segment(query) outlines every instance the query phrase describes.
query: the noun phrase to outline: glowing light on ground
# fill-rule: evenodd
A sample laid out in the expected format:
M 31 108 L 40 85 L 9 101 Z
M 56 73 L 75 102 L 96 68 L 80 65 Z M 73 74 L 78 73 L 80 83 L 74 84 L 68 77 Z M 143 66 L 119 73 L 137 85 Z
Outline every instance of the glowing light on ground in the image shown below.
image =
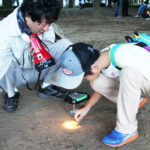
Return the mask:
M 81 127 L 77 121 L 67 121 L 63 123 L 63 127 L 66 129 L 71 130 L 79 129 Z

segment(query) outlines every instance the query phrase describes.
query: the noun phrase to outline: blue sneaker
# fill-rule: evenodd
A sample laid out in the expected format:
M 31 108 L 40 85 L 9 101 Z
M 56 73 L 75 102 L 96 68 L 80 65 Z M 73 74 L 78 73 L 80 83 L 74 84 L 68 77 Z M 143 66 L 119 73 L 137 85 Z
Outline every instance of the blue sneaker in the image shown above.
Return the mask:
M 119 147 L 123 145 L 136 139 L 139 135 L 137 131 L 136 131 L 131 134 L 124 134 L 119 132 L 114 129 L 111 133 L 107 135 L 102 138 L 102 142 L 106 145 L 113 147 Z

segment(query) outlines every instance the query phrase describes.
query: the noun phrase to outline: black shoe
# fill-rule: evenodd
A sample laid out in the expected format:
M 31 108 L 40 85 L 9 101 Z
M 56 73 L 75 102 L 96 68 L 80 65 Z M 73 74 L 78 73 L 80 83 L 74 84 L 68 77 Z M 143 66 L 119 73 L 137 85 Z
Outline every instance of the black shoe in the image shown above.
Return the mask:
M 52 97 L 53 97 L 58 100 L 65 100 L 63 99 L 67 96 L 65 95 L 68 95 L 68 92 L 64 91 L 56 86 L 52 85 L 51 85 L 47 87 L 42 89 L 40 86 L 39 91 L 39 96 L 43 98 Z
M 3 109 L 7 112 L 14 112 L 18 107 L 19 96 L 20 96 L 19 92 L 16 92 L 14 96 L 9 98 L 7 92 L 4 96 L 4 100 Z

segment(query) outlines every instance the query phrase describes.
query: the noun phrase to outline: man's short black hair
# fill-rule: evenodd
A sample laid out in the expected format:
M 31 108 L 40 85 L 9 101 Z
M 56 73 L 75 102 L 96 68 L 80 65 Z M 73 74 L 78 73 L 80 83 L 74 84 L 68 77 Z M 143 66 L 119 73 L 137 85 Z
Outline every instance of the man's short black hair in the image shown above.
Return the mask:
M 99 51 L 94 49 L 95 55 L 94 60 L 93 58 L 93 63 L 92 64 L 98 59 L 100 55 Z M 85 72 L 84 76 L 90 75 L 94 74 L 91 72 L 91 66 L 89 67 L 88 68 Z
M 60 5 L 58 1 L 59 0 L 23 0 L 23 2 L 21 6 L 21 10 L 24 16 L 26 15 L 26 14 L 30 16 L 33 22 L 37 21 L 38 22 L 40 23 L 42 18 L 45 18 L 47 22 L 47 23 L 51 23 L 57 20 L 59 16 L 60 10 Z

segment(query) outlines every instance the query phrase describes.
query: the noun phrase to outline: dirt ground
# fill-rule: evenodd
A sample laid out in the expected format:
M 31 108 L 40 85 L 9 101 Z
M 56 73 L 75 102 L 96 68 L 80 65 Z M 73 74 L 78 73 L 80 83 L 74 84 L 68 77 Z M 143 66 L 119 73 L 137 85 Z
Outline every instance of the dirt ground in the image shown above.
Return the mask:
M 0 150 L 101 150 L 116 149 L 118 148 L 110 148 L 101 143 L 101 138 L 115 128 L 116 114 L 116 105 L 104 98 L 94 107 L 80 124 L 80 128 L 75 130 L 69 130 L 64 128 L 63 123 L 74 118 L 68 113 L 72 109 L 72 105 L 50 98 L 43 99 L 38 97 L 37 91 L 30 91 L 24 86 L 19 88 L 21 95 L 19 105 L 19 109 L 13 113 L 7 113 L 2 110 L 2 97 L 4 93 L 0 93 Z M 114 18 L 114 8 L 101 8 L 100 11 L 101 16 L 95 20 L 92 16 L 92 10 L 88 8 L 86 9 L 63 12 L 58 22 L 58 23 L 64 32 L 67 39 L 68 38 L 74 42 L 85 42 L 91 44 L 99 50 L 113 43 L 126 42 L 123 36 L 130 35 L 135 31 L 150 33 L 150 22 L 142 18 L 136 19 L 131 17 L 137 13 L 137 8 L 130 8 L 129 11 L 130 17 L 126 17 L 119 19 Z M 123 150 L 150 150 L 150 102 L 148 101 L 139 111 L 137 116 L 139 123 L 139 132 L 140 136 L 134 141 L 118 149 Z M 88 82 L 84 81 L 77 90 L 79 90 L 93 94 Z M 84 103 L 77 106 L 81 107 Z

